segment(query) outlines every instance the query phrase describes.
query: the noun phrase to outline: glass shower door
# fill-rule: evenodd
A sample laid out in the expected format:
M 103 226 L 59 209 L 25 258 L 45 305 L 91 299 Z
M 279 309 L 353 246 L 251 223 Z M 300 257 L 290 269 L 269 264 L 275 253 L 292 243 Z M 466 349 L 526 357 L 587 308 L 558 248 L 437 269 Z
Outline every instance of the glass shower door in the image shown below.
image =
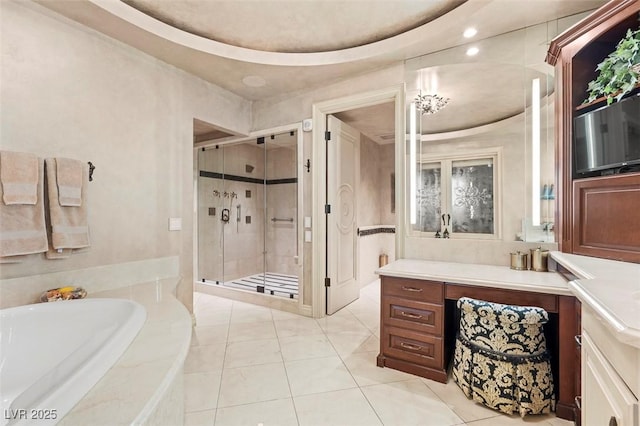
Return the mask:
M 199 151 L 198 204 L 198 246 L 199 280 L 204 283 L 294 299 L 298 298 L 298 283 L 299 267 L 298 263 L 297 176 L 297 137 L 295 131 L 271 136 L 211 147 Z
M 297 195 L 298 191 L 297 166 L 297 137 L 295 132 L 276 135 L 267 142 L 266 204 L 267 220 L 266 224 L 265 271 L 265 285 L 272 294 L 287 297 L 294 299 L 298 297 L 298 240 Z
M 223 208 L 222 195 L 224 191 L 223 170 L 223 149 L 206 149 L 198 152 L 198 169 L 199 173 L 198 180 L 198 279 L 203 282 L 220 283 L 224 281 L 224 250 L 223 227 L 220 219 Z
M 224 146 L 224 188 L 223 199 L 224 209 L 228 212 L 229 218 L 223 225 L 224 245 L 224 286 L 256 292 L 261 290 L 263 286 L 264 260 L 264 247 L 265 149 L 265 143 L 253 139 L 240 143 Z

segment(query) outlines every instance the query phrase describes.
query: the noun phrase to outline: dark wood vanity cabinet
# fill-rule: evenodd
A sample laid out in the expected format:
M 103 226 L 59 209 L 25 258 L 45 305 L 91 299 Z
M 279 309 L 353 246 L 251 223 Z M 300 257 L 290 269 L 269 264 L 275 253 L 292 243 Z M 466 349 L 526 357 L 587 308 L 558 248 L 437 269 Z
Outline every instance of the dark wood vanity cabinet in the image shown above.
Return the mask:
M 377 366 L 388 367 L 445 383 L 447 379 L 447 371 L 444 332 L 444 284 L 440 282 L 392 277 L 382 278 L 381 293 L 381 312 L 380 353 L 377 358 Z
M 478 285 L 470 285 L 419 279 L 411 279 L 382 275 L 381 282 L 380 351 L 377 360 L 378 367 L 387 367 L 441 382 L 446 384 L 448 365 L 452 356 L 458 324 L 456 301 L 463 296 L 499 303 L 529 306 L 540 306 L 550 313 L 552 320 L 547 327 L 548 346 L 552 355 L 557 396 L 556 415 L 564 419 L 574 420 L 576 395 L 579 395 L 580 365 L 580 351 L 576 347 L 576 336 L 580 329 L 580 303 L 572 296 L 498 288 Z
M 573 128 L 574 118 L 590 109 L 606 105 L 604 97 L 585 106 L 583 102 L 587 97 L 589 82 L 597 76 L 596 66 L 611 53 L 628 29 L 635 29 L 639 27 L 640 0 L 611 0 L 580 22 L 559 35 L 551 41 L 545 61 L 555 67 L 556 95 L 555 107 L 557 216 L 555 226 L 557 239 L 561 251 L 589 256 L 640 263 L 640 222 L 637 217 L 640 206 L 640 172 L 577 178 L 573 171 Z

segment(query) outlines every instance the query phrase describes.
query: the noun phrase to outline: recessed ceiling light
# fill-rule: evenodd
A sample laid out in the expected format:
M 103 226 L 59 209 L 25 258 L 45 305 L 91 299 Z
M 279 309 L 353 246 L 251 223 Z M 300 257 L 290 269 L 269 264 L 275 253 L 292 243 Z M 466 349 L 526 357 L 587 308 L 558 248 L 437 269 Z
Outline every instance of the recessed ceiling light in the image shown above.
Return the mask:
M 260 76 L 250 75 L 251 76 L 247 76 L 242 79 L 243 84 L 244 84 L 249 87 L 254 87 L 256 88 L 265 86 L 266 82 L 266 80 Z
M 471 48 L 467 49 L 466 54 L 469 56 L 475 56 L 478 52 L 479 54 L 479 49 L 476 47 L 469 47 Z
M 463 35 L 466 38 L 470 38 L 475 36 L 477 34 L 477 30 L 475 28 L 471 27 L 464 30 Z

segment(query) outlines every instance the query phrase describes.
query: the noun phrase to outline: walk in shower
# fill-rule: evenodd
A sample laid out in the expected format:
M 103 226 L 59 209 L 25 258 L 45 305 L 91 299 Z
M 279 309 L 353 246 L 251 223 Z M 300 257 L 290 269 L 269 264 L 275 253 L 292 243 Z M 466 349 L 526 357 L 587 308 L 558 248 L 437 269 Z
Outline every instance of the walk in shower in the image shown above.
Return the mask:
M 217 145 L 201 149 L 198 153 L 198 277 L 202 283 L 214 286 L 221 286 L 298 300 L 299 267 L 298 262 L 298 222 L 297 131 L 292 131 L 233 143 Z

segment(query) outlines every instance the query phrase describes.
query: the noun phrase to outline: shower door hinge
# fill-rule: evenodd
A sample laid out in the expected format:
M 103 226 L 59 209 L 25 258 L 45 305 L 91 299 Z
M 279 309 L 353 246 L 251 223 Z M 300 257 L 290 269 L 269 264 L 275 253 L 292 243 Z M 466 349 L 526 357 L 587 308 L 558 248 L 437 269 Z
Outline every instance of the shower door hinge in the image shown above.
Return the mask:
M 325 287 L 329 287 L 331 286 L 330 283 L 330 279 L 329 277 L 325 277 L 324 281 Z
M 330 214 L 331 212 L 331 205 L 329 204 L 325 204 L 325 214 Z
M 325 131 L 325 141 L 327 141 L 331 140 L 331 132 L 329 131 Z

